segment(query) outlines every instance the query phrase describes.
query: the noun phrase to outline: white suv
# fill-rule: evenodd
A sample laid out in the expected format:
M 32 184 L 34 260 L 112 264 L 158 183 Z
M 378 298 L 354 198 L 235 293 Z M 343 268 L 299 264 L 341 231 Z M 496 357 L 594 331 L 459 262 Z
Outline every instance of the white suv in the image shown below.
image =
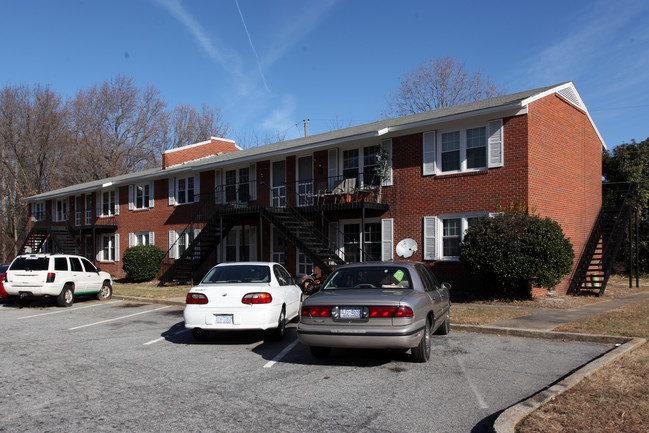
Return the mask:
M 17 256 L 6 271 L 4 285 L 8 297 L 13 298 L 19 306 L 23 306 L 26 300 L 45 297 L 56 297 L 57 305 L 61 307 L 71 306 L 76 295 L 95 295 L 98 300 L 106 300 L 112 297 L 112 282 L 110 274 L 103 272 L 84 257 L 74 255 L 58 254 L 29 254 Z

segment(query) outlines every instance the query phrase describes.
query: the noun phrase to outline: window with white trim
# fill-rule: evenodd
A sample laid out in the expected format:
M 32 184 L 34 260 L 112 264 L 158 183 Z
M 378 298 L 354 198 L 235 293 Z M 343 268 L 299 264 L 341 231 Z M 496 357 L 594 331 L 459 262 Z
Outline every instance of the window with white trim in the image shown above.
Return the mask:
M 365 222 L 364 229 L 361 234 L 361 223 L 354 223 L 350 222 L 344 223 L 342 227 L 343 237 L 343 248 L 345 261 L 349 262 L 366 261 L 376 261 L 381 260 L 382 254 L 382 231 L 381 220 L 374 222 Z
M 67 221 L 69 216 L 68 197 L 64 199 L 56 200 L 55 221 Z
M 44 221 L 46 216 L 45 203 L 46 202 L 35 202 L 34 204 L 33 202 L 32 213 L 32 218 L 36 221 Z
M 110 190 L 108 191 L 103 191 L 101 194 L 101 217 L 110 217 L 114 216 L 118 214 L 118 205 L 117 190 Z
M 154 206 L 153 191 L 153 182 L 149 182 L 147 183 L 129 185 L 129 209 L 134 210 L 138 210 L 149 209 Z
M 423 218 L 423 260 L 458 260 L 460 255 L 460 245 L 469 227 L 479 218 L 490 215 L 486 212 L 471 212 L 473 213 L 461 214 L 442 215 L 438 217 L 432 216 L 427 216 Z
M 154 232 L 136 232 L 130 234 L 129 247 L 144 245 L 154 245 Z
M 183 178 L 178 178 L 176 184 L 176 202 L 179 204 L 191 203 L 194 202 L 195 185 L 194 180 L 194 176 L 191 176 Z
M 101 252 L 99 260 L 102 261 L 110 261 L 114 262 L 119 261 L 119 235 L 114 234 L 101 235 Z
M 391 185 L 391 140 L 387 139 L 378 144 L 357 149 L 350 149 L 342 151 L 342 171 L 343 179 L 357 179 L 360 184 L 365 185 L 377 186 L 380 179 L 377 172 L 379 166 L 379 162 L 377 156 L 380 152 L 384 152 L 388 159 L 388 172 L 384 181 L 384 186 Z
M 422 150 L 422 175 L 448 174 L 477 171 L 503 166 L 503 119 L 490 120 L 482 125 L 471 125 L 471 127 L 446 130 L 431 131 L 423 133 L 422 138 L 423 145 Z

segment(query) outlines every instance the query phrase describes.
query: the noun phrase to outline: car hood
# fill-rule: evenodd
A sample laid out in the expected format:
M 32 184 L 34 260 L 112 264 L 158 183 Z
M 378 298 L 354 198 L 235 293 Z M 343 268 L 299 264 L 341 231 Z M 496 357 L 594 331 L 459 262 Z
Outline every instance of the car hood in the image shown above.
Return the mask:
M 409 289 L 337 289 L 333 290 L 322 290 L 311 296 L 304 301 L 305 305 L 366 305 L 393 305 L 398 304 L 413 296 L 417 296 L 419 292 Z

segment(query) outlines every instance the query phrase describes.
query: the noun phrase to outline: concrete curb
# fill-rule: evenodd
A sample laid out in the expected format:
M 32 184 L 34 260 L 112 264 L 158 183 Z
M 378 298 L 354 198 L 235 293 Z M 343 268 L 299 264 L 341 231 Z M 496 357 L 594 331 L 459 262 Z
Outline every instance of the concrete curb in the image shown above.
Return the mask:
M 517 425 L 527 416 L 555 397 L 565 392 L 596 371 L 618 358 L 625 353 L 647 342 L 644 338 L 628 338 L 626 342 L 619 345 L 615 348 L 590 362 L 575 372 L 551 386 L 535 394 L 523 401 L 510 407 L 500 414 L 493 424 L 492 432 L 499 433 L 514 433 Z M 609 336 L 592 336 L 595 337 L 603 337 L 607 338 Z M 577 341 L 586 341 L 581 339 Z
M 173 306 L 185 306 L 185 301 L 183 300 L 158 298 L 154 298 L 140 297 L 129 296 L 113 295 L 112 298 L 113 299 L 143 303 L 156 304 L 168 305 Z

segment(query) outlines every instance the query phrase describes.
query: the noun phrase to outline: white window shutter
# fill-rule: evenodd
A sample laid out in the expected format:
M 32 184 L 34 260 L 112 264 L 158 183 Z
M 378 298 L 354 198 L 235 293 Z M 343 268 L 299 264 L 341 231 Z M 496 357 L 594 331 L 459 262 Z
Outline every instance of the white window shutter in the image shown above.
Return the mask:
M 149 208 L 153 208 L 154 206 L 155 201 L 154 196 L 154 181 L 151 181 L 149 184 Z
M 129 237 L 128 235 L 129 241 L 129 248 L 135 246 L 136 242 L 136 237 L 134 233 L 129 233 Z
M 222 183 L 222 171 L 221 169 L 217 169 L 216 171 L 215 169 L 215 203 L 218 204 L 222 204 L 224 201 L 224 191 Z
M 119 234 L 115 234 L 115 261 L 118 262 L 120 261 L 120 236 Z
M 175 204 L 175 177 L 170 177 L 168 181 L 169 181 L 168 204 L 171 206 Z
M 381 219 L 381 230 L 382 234 L 381 237 L 382 245 L 381 260 L 386 261 L 393 260 L 393 218 Z
M 175 259 L 175 252 L 176 232 L 172 230 L 168 232 L 168 242 L 169 254 L 169 258 Z
M 328 166 L 329 188 L 331 190 L 333 190 L 337 180 L 336 178 L 338 175 L 338 154 L 337 149 L 329 149 L 328 154 Z
M 151 231 L 153 232 L 149 232 L 149 244 L 151 245 L 155 245 L 155 232 Z
M 198 202 L 200 199 L 200 174 L 198 173 L 194 175 L 194 202 Z
M 422 171 L 423 175 L 435 175 L 436 143 L 436 131 L 432 131 L 423 133 L 423 162 Z
M 386 139 L 381 142 L 381 148 L 387 153 L 387 157 L 388 161 L 387 160 L 388 169 L 387 178 L 383 180 L 383 186 L 391 186 L 393 183 L 393 179 L 392 156 L 392 139 Z
M 116 188 L 115 191 L 115 200 L 114 211 L 114 215 L 119 215 L 120 206 L 119 195 L 119 188 Z
M 504 165 L 503 146 L 503 119 L 488 121 L 488 168 L 501 167 Z
M 433 216 L 428 216 L 423 219 L 424 244 L 423 253 L 424 251 L 423 258 L 425 260 L 436 260 L 436 238 L 437 218 Z
M 128 210 L 133 210 L 134 208 L 134 184 L 133 186 L 132 184 L 128 186 L 129 196 Z
M 257 185 L 256 178 L 257 180 L 256 167 L 256 163 L 252 163 L 249 168 L 249 172 L 250 192 L 250 199 L 254 201 L 257 197 Z
M 253 226 L 252 225 L 249 229 L 249 260 L 254 261 L 258 260 L 257 259 L 257 227 Z

